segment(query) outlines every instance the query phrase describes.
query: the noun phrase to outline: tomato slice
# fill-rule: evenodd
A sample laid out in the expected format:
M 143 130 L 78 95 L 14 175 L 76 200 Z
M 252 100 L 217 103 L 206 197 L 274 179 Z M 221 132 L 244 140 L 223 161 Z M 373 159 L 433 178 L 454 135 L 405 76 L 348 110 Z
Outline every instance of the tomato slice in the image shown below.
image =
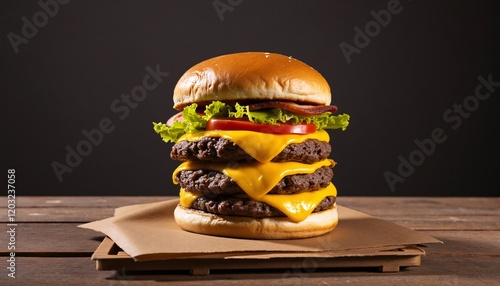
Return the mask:
M 287 123 L 278 125 L 262 124 L 254 123 L 244 119 L 211 118 L 207 123 L 206 130 L 243 130 L 259 132 L 265 133 L 280 134 L 308 134 L 316 132 L 316 126 L 313 124 L 299 124 L 295 125 Z

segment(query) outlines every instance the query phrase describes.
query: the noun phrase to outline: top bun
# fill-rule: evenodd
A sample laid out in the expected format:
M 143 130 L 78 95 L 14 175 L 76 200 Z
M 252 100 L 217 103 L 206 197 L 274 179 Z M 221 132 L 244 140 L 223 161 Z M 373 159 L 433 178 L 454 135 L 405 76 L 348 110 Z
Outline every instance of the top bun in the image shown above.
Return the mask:
M 323 76 L 310 66 L 296 59 L 279 54 L 263 52 L 248 52 L 224 55 L 209 59 L 197 64 L 184 73 L 177 83 L 173 93 L 174 109 L 182 110 L 185 106 L 195 103 L 202 105 L 208 104 L 213 101 L 239 101 L 280 100 L 293 101 L 307 104 L 326 105 L 331 104 L 331 94 L 329 85 Z

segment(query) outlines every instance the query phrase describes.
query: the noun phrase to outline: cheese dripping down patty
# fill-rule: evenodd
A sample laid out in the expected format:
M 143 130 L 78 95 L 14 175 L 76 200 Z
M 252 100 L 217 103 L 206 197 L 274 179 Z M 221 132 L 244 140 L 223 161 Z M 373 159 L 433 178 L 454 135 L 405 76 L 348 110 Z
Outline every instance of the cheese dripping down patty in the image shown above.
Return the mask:
M 329 158 L 315 163 L 307 164 L 296 162 L 271 162 L 280 152 L 290 144 L 303 142 L 309 139 L 315 139 L 321 141 L 329 142 L 330 138 L 326 131 L 320 130 L 313 133 L 304 135 L 292 134 L 275 134 L 237 130 L 235 131 L 204 131 L 182 136 L 179 141 L 197 142 L 203 137 L 221 137 L 233 142 L 257 161 L 251 162 L 232 162 L 218 163 L 202 161 L 186 161 L 175 169 L 172 176 L 174 184 L 178 184 L 176 177 L 179 172 L 187 170 L 208 170 L 220 172 L 232 178 L 247 195 L 235 195 L 241 198 L 248 198 L 265 203 L 281 211 L 294 222 L 299 222 L 307 218 L 321 201 L 328 196 L 337 196 L 337 190 L 331 182 L 328 187 L 312 192 L 305 192 L 293 194 L 267 194 L 284 176 L 299 174 L 312 174 L 318 169 L 325 166 L 334 167 L 336 163 Z M 200 193 L 187 191 L 181 188 L 180 195 L 180 204 L 185 207 L 190 207 L 193 201 L 200 197 Z
M 181 141 L 197 142 L 203 137 L 217 137 L 224 138 L 233 142 L 256 160 L 262 163 L 270 162 L 275 157 L 289 145 L 295 143 L 301 143 L 309 139 L 315 139 L 321 141 L 329 142 L 329 135 L 326 131 L 321 130 L 308 134 L 273 134 L 250 131 L 236 130 L 234 131 L 204 131 L 191 134 L 185 134 L 178 140 Z
M 265 195 L 257 199 L 251 199 L 265 203 L 281 211 L 293 222 L 299 222 L 305 220 L 314 210 L 321 201 L 328 196 L 337 196 L 337 191 L 332 182 L 330 185 L 323 189 L 312 192 L 306 192 L 294 194 L 271 194 Z M 180 193 L 180 205 L 187 208 L 191 207 L 193 201 L 202 196 L 200 193 L 188 191 L 181 188 Z M 249 198 L 245 195 L 237 195 L 237 197 L 244 198 Z
M 280 180 L 289 175 L 302 174 L 312 174 L 318 169 L 325 166 L 334 167 L 335 163 L 332 159 L 327 159 L 311 164 L 306 164 L 295 162 L 284 162 L 280 163 L 274 162 L 265 163 L 253 162 L 240 162 L 218 163 L 195 161 L 188 161 L 183 163 L 176 168 L 173 173 L 172 178 L 175 184 L 179 183 L 176 177 L 179 172 L 190 170 L 208 170 L 220 172 L 233 179 L 246 194 L 253 199 L 257 199 L 267 194 L 273 187 L 277 185 Z

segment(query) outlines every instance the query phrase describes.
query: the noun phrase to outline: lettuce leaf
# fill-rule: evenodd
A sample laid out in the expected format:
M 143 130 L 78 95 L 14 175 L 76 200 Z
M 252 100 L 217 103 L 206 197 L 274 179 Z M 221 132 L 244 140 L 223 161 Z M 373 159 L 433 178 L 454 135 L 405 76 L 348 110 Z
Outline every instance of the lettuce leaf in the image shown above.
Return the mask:
M 153 127 L 156 133 L 158 133 L 165 142 L 177 142 L 181 136 L 187 133 L 193 133 L 205 130 L 207 121 L 214 116 L 219 117 L 227 117 L 229 108 L 231 108 L 223 102 L 215 101 L 211 104 L 206 106 L 204 115 L 201 115 L 196 112 L 198 105 L 194 103 L 184 108 L 182 113 L 183 121 L 176 121 L 170 126 L 163 123 L 159 123 L 153 122 Z
M 350 116 L 347 114 L 333 115 L 329 112 L 314 116 L 305 116 L 291 113 L 278 108 L 267 110 L 253 111 L 249 111 L 247 106 L 242 106 L 236 103 L 235 107 L 236 111 L 229 111 L 229 117 L 240 118 L 247 118 L 252 122 L 256 123 L 277 125 L 283 123 L 300 124 L 304 122 L 310 124 L 315 124 L 317 130 L 326 129 L 340 129 L 345 130 L 349 124 Z
M 240 105 L 237 102 L 233 108 L 220 101 L 215 101 L 205 107 L 204 115 L 196 113 L 198 105 L 194 103 L 183 109 L 183 121 L 175 121 L 170 127 L 163 123 L 157 123 L 153 122 L 155 132 L 158 133 L 165 142 L 177 142 L 180 137 L 187 133 L 193 133 L 205 130 L 207 121 L 213 117 L 247 118 L 250 121 L 255 123 L 277 125 L 284 123 L 300 124 L 304 122 L 310 124 L 315 124 L 317 130 L 326 129 L 340 129 L 345 130 L 349 124 L 350 116 L 347 114 L 333 115 L 329 112 L 314 116 L 305 116 L 291 113 L 279 108 L 255 111 L 249 111 L 248 106 Z

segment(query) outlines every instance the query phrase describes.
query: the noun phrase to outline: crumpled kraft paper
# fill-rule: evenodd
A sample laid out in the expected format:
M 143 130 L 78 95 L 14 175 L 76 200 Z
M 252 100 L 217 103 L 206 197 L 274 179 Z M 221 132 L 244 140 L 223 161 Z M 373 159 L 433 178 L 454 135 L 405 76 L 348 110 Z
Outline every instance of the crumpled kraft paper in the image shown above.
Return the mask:
M 168 200 L 154 203 L 134 205 L 117 208 L 113 217 L 81 225 L 79 227 L 90 229 L 101 232 L 110 237 L 120 248 L 137 261 L 153 260 L 221 253 L 235 255 L 245 253 L 260 254 L 282 252 L 313 252 L 336 251 L 344 252 L 350 250 L 395 247 L 419 244 L 436 243 L 441 242 L 432 237 L 342 206 L 337 206 L 339 214 L 339 223 L 335 229 L 329 233 L 318 237 L 303 239 L 279 240 L 257 240 L 219 237 L 192 233 L 182 230 L 174 221 L 173 212 L 179 200 Z

